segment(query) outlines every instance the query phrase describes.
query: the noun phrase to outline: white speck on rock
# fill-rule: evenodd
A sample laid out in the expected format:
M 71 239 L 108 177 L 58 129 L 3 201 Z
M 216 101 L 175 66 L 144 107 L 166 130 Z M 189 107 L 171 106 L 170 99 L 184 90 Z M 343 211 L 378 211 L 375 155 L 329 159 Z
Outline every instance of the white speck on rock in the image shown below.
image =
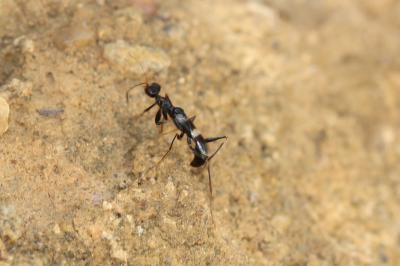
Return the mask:
M 178 199 L 179 203 L 183 203 L 187 198 L 189 195 L 189 194 L 188 190 L 184 189 L 180 192 L 179 197 Z
M 35 45 L 33 40 L 31 39 L 29 39 L 24 36 L 21 36 L 17 38 L 13 41 L 14 46 L 19 46 L 22 50 L 23 52 L 28 53 L 34 53 L 35 49 Z
M 127 214 L 126 217 L 129 223 L 133 223 L 133 216 L 129 214 Z
M 61 234 L 61 230 L 58 224 L 55 224 L 53 228 L 53 232 L 58 235 Z
M 140 237 L 141 236 L 143 235 L 145 231 L 143 227 L 142 226 L 138 226 L 136 227 L 137 231 L 137 233 Z
M 102 233 L 102 238 L 108 240 L 112 240 L 113 238 L 112 234 L 110 232 L 104 231 Z
M 396 135 L 392 127 L 388 126 L 384 126 L 381 130 L 380 135 L 381 141 L 384 145 L 386 147 L 390 146 L 395 141 Z
M 176 188 L 172 180 L 172 178 L 169 178 L 167 183 L 165 187 L 166 191 L 166 194 L 170 197 L 174 196 L 176 192 Z
M 23 52 L 28 53 L 29 53 L 33 54 L 35 50 L 35 45 L 34 41 L 30 39 L 26 39 L 22 44 L 22 48 Z
M 103 209 L 106 210 L 111 210 L 113 208 L 112 204 L 106 201 L 104 201 L 103 204 Z

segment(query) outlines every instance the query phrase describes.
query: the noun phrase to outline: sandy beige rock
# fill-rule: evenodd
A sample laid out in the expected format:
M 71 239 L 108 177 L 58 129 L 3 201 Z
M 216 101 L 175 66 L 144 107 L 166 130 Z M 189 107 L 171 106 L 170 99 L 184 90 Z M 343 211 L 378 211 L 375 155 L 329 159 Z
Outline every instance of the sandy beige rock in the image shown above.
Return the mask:
M 16 211 L 14 206 L 8 206 L 2 205 L 0 211 L 0 239 L 9 244 L 13 244 L 20 238 L 23 233 L 23 226 L 20 218 L 16 212 Z
M 10 110 L 9 105 L 6 100 L 2 97 L 0 97 L 0 136 L 5 133 L 8 129 L 9 123 L 9 116 Z
M 33 84 L 29 81 L 23 81 L 17 78 L 13 78 L 10 82 L 6 84 L 1 87 L 2 93 L 3 96 L 4 94 L 4 98 L 26 97 L 28 97 L 32 95 Z
M 18 12 L 18 5 L 15 1 L 11 0 L 4 0 L 0 1 L 0 38 L 7 34 L 7 33 L 15 31 L 17 29 L 17 25 L 14 23 L 10 23 L 9 19 L 7 18 L 11 15 L 16 15 Z
M 22 1 L 0 0 L 0 92 L 12 109 L 9 119 L 11 129 L 0 138 L 0 206 L 14 206 L 14 210 L 0 208 L 0 259 L 11 265 L 33 265 L 40 260 L 43 265 L 117 265 L 400 265 L 399 239 L 400 137 L 399 5 L 394 0 L 342 1 L 218 0 L 152 1 L 160 7 L 154 12 L 144 13 L 137 0 L 61 0 Z M 154 122 L 156 107 L 140 117 L 141 111 L 155 102 L 139 87 L 131 91 L 128 105 L 124 96 L 129 87 L 146 79 L 162 85 L 161 96 L 168 94 L 174 105 L 182 107 L 188 116 L 196 115 L 195 125 L 205 138 L 227 134 L 229 140 L 211 161 L 214 225 L 211 221 L 207 167 L 195 169 L 189 165 L 193 155 L 185 138 L 175 142 L 168 156 L 157 166 L 177 131 L 169 118 L 161 135 Z M 54 34 L 66 25 L 70 31 L 60 39 L 62 50 L 54 46 Z M 62 117 L 43 116 L 43 110 L 64 110 Z M 218 142 L 209 144 L 210 154 L 219 148 Z M 33 46 L 23 46 L 23 38 L 33 40 Z M 95 37 L 85 30 L 98 32 Z
M 167 54 L 163 51 L 159 49 L 140 45 L 131 45 L 126 42 L 122 40 L 112 43 L 106 44 L 104 48 L 104 57 L 112 63 L 123 71 L 138 74 L 143 74 L 148 71 L 159 72 L 164 70 L 168 68 L 171 63 L 170 59 Z
M 82 48 L 89 45 L 95 43 L 96 37 L 95 31 L 85 22 L 81 22 L 79 23 L 74 23 L 62 29 L 57 31 L 54 37 L 54 41 L 57 47 L 61 49 L 72 48 Z

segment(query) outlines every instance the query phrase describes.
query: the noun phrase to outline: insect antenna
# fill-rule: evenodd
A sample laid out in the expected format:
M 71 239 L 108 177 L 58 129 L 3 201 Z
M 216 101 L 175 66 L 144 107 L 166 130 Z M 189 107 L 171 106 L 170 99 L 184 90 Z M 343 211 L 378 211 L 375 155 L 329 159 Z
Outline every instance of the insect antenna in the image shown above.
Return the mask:
M 134 88 L 142 85 L 146 85 L 149 83 L 145 82 L 140 82 L 142 83 L 139 83 L 135 85 L 134 86 L 129 88 L 126 92 L 126 100 L 128 104 L 129 102 L 129 95 L 130 91 L 134 89 Z
M 129 54 L 139 65 L 142 73 L 145 77 L 145 81 L 137 84 L 132 87 L 129 88 L 126 92 L 126 99 L 127 105 L 129 102 L 129 95 L 130 91 L 136 87 L 143 85 L 148 85 L 148 78 L 144 69 L 142 65 L 135 57 L 132 53 L 129 53 Z

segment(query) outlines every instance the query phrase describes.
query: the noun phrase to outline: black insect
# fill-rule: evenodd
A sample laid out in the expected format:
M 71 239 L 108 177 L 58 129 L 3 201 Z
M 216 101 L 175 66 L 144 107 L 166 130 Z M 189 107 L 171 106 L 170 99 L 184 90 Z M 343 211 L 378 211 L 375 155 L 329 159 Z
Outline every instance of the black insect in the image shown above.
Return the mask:
M 129 99 L 129 92 L 134 88 L 138 86 L 145 85 L 144 88 L 145 93 L 150 97 L 155 99 L 155 102 L 143 111 L 142 114 L 147 112 L 157 105 L 159 109 L 156 114 L 155 119 L 156 125 L 160 125 L 162 131 L 162 125 L 170 118 L 176 127 L 180 132 L 175 135 L 170 144 L 168 151 L 163 156 L 157 164 L 161 163 L 171 150 L 176 139 L 180 140 L 186 134 L 188 145 L 194 155 L 194 159 L 190 163 L 192 167 L 200 167 L 207 164 L 209 181 L 209 187 L 211 199 L 212 199 L 212 186 L 210 166 L 210 161 L 224 145 L 227 139 L 227 136 L 221 136 L 209 138 L 204 138 L 196 128 L 194 124 L 195 116 L 188 118 L 183 109 L 179 107 L 174 106 L 167 94 L 164 97 L 160 95 L 161 86 L 157 83 L 151 83 L 143 82 L 145 83 L 140 83 L 129 89 L 126 94 L 127 102 Z M 216 141 L 221 139 L 225 139 L 225 141 L 221 143 L 215 152 L 210 155 L 208 149 L 207 143 Z

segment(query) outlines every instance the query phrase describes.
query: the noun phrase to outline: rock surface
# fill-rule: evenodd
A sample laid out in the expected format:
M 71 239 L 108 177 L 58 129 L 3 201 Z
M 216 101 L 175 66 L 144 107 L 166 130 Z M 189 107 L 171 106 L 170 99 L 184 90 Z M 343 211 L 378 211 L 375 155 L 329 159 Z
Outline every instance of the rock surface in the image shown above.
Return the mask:
M 170 59 L 165 52 L 159 49 L 144 46 L 140 45 L 131 45 L 121 40 L 114 43 L 110 43 L 105 45 L 104 50 L 104 57 L 120 69 L 129 73 L 134 74 L 142 75 L 145 73 L 150 71 L 155 72 L 159 72 L 166 69 L 171 64 Z
M 95 43 L 96 38 L 94 30 L 90 28 L 86 22 L 82 22 L 80 23 L 75 23 L 60 30 L 59 30 L 55 36 L 55 42 L 56 46 L 62 49 L 68 48 L 72 48 L 76 49 L 84 47 Z
M 400 265 L 399 225 L 400 165 L 400 67 L 399 1 L 359 1 L 205 0 L 167 1 L 145 0 L 60 0 L 22 1 L 2 0 L 0 4 L 0 94 L 11 108 L 9 132 L 0 136 L 0 264 L 17 265 Z M 227 135 L 229 140 L 212 161 L 214 225 L 210 210 L 207 169 L 192 169 L 189 164 L 193 156 L 185 140 L 175 142 L 170 153 L 158 167 L 152 168 L 167 150 L 174 135 L 172 122 L 165 124 L 162 135 L 154 123 L 155 110 L 139 115 L 154 102 L 139 88 L 131 91 L 128 105 L 124 96 L 127 89 L 142 81 L 161 83 L 161 95 L 168 94 L 174 104 L 184 108 L 188 116 L 196 115 L 195 125 L 205 137 Z M 211 142 L 208 150 L 214 151 L 219 145 Z
M 8 129 L 9 121 L 9 116 L 10 110 L 9 105 L 5 99 L 1 97 L 0 98 L 0 136 L 5 133 Z

